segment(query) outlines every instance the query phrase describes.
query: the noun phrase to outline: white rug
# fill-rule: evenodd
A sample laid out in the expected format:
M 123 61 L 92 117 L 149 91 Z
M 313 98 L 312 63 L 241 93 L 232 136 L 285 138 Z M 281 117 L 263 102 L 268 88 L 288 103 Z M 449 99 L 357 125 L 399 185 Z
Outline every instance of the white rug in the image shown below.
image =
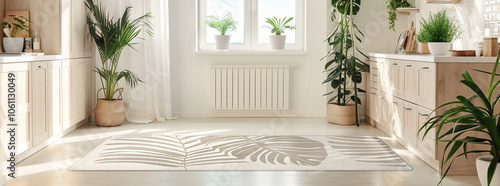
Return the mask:
M 119 137 L 113 137 L 106 140 L 70 168 L 70 170 L 412 170 L 412 168 L 381 140 L 375 137 L 312 136 L 184 136 L 159 135 L 155 136 Z

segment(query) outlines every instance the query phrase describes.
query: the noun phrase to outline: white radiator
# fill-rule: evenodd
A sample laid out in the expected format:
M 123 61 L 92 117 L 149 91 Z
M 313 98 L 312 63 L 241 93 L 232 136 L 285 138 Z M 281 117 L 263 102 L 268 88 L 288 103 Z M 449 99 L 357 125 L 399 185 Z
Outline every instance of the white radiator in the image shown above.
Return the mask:
M 211 67 L 211 110 L 289 110 L 290 84 L 290 73 L 291 65 L 215 65 Z

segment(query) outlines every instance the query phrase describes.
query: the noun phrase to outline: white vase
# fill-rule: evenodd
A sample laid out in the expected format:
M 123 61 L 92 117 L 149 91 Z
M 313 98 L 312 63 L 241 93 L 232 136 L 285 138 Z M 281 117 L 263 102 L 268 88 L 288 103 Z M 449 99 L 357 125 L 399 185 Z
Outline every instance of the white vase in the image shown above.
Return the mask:
M 481 156 L 476 159 L 476 165 L 478 176 L 480 180 L 482 186 L 487 186 L 487 176 L 488 168 L 493 157 L 491 156 Z M 493 176 L 492 182 L 491 182 L 490 186 L 493 186 L 500 185 L 500 162 Z
M 428 43 L 429 49 L 432 55 L 444 55 L 448 54 L 448 51 L 450 47 L 450 42 L 430 42 Z
M 229 50 L 230 40 L 230 35 L 215 35 L 215 40 L 216 50 L 219 51 L 227 51 Z
M 23 51 L 24 43 L 24 38 L 20 38 L 4 37 L 3 40 L 3 47 L 5 51 L 5 52 L 10 53 L 18 53 Z
M 283 51 L 285 47 L 286 37 L 286 35 L 271 35 L 269 36 L 270 44 L 270 49 L 273 51 Z

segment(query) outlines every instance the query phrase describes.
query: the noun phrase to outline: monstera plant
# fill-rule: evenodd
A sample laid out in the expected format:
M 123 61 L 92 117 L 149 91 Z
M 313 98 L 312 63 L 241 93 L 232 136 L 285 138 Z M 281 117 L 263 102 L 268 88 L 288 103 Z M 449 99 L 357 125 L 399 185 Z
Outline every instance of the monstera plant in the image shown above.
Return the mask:
M 326 79 L 322 84 L 329 84 L 333 90 L 325 95 L 329 97 L 327 108 L 327 122 L 344 125 L 359 125 L 358 105 L 362 103 L 357 93 L 366 91 L 359 88 L 358 84 L 362 82 L 362 72 L 368 72 L 370 66 L 357 57 L 358 53 L 366 58 L 368 57 L 356 48 L 356 42 L 361 42 L 364 36 L 354 22 L 355 15 L 360 12 L 361 0 L 331 0 L 333 8 L 331 18 L 337 25 L 333 31 L 329 35 L 326 40 L 331 48 L 327 55 L 322 59 L 327 59 L 324 69 L 328 74 Z

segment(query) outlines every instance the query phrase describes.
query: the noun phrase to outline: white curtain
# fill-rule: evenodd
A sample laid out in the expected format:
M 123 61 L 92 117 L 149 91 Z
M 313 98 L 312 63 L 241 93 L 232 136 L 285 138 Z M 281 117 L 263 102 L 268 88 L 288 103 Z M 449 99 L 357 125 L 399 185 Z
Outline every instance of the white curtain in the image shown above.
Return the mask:
M 144 39 L 136 39 L 133 46 L 136 50 L 128 48 L 123 51 L 119 63 L 118 70 L 127 69 L 136 73 L 144 82 L 132 89 L 122 81 L 119 85 L 125 89 L 123 97 L 127 108 L 127 113 L 126 117 L 129 122 L 136 123 L 149 123 L 155 121 L 163 121 L 176 118 L 172 115 L 171 94 L 169 48 L 169 37 L 168 0 L 98 0 L 102 2 L 108 11 L 117 18 L 121 16 L 127 6 L 132 6 L 132 18 L 134 19 L 151 11 L 153 18 L 150 20 L 153 26 L 154 35 L 150 35 L 143 31 L 139 37 Z

